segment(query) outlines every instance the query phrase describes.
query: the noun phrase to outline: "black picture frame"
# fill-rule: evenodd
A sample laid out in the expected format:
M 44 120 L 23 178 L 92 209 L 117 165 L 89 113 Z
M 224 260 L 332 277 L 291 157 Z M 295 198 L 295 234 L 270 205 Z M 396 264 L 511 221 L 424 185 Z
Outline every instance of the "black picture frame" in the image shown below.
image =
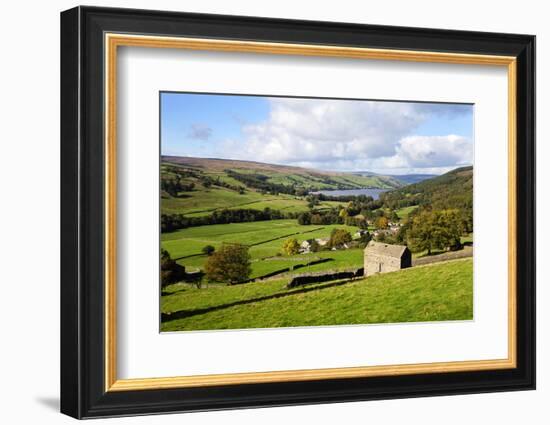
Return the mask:
M 61 353 L 61 413 L 80 418 L 306 404 L 535 389 L 535 37 L 531 35 L 474 32 L 277 19 L 90 7 L 77 7 L 61 13 Z M 104 36 L 106 32 L 129 33 L 289 43 L 513 56 L 517 59 L 517 367 L 513 369 L 287 382 L 131 391 L 105 392 L 104 296 L 104 220 L 105 155 L 103 143 L 104 129 Z

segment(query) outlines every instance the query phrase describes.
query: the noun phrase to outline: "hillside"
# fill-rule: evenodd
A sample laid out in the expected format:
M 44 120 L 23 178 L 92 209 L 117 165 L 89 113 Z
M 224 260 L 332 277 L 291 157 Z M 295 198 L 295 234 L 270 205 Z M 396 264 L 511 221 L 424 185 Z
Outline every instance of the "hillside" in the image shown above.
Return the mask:
M 373 276 L 357 281 L 328 283 L 293 289 L 286 289 L 286 279 L 231 286 L 222 286 L 205 289 L 197 289 L 188 285 L 178 284 L 169 286 L 161 301 L 163 316 L 161 331 L 168 331 L 257 328 L 299 326 L 315 326 L 349 324 L 416 322 L 448 320 L 473 320 L 473 295 L 472 259 L 466 259 L 407 269 Z
M 432 178 L 394 190 L 382 194 L 381 197 L 386 207 L 395 209 L 415 205 L 429 205 L 434 209 L 446 209 L 453 208 L 471 211 L 473 207 L 473 166 L 458 168 L 440 176 Z
M 404 175 L 386 175 L 383 177 L 389 177 L 394 179 L 402 183 L 402 185 L 407 185 L 417 183 L 422 181 L 436 177 L 438 176 L 434 174 L 406 174 Z M 377 174 L 369 171 L 360 171 L 352 173 L 355 174 L 365 176 L 377 176 Z
M 405 175 L 388 175 L 402 182 L 407 185 L 409 184 L 413 184 L 421 182 L 425 180 L 437 177 L 437 175 L 431 174 L 409 174 Z
M 224 179 L 238 180 L 246 186 L 253 186 L 253 180 L 260 181 L 269 184 L 301 188 L 309 191 L 316 190 L 373 188 L 388 189 L 401 187 L 405 183 L 394 177 L 372 174 L 363 176 L 359 174 L 314 170 L 305 168 L 248 161 L 205 158 L 162 156 L 162 162 L 193 170 L 198 173 L 211 174 Z M 250 184 L 245 178 L 250 177 Z

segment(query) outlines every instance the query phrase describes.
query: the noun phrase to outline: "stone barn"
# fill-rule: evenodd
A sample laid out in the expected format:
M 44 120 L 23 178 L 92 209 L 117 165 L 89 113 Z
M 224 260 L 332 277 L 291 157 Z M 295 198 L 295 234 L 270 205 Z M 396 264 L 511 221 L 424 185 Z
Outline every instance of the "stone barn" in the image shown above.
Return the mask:
M 406 246 L 383 243 L 372 241 L 369 242 L 364 251 L 364 275 L 367 276 L 377 273 L 382 273 L 395 271 L 412 266 L 412 259 L 410 250 Z

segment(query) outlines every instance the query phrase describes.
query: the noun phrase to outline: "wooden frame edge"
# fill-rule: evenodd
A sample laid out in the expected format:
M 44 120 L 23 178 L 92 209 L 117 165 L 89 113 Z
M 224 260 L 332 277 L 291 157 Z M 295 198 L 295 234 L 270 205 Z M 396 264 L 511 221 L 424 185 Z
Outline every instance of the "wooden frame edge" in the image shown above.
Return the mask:
M 517 60 L 515 59 L 508 64 L 508 330 L 508 355 L 515 368 L 517 365 Z
M 104 376 L 105 392 L 111 392 L 264 383 L 402 375 L 511 369 L 517 368 L 517 222 L 517 130 L 516 126 L 517 108 L 517 59 L 513 56 L 507 56 L 367 48 L 212 39 L 136 35 L 104 33 L 105 57 L 105 191 L 105 372 Z M 506 66 L 508 73 L 508 304 L 508 358 L 503 359 L 355 367 L 206 375 L 181 376 L 160 378 L 117 379 L 116 364 L 116 145 L 116 75 L 117 49 L 121 46 L 167 48 L 271 54 L 334 57 L 379 60 L 395 60 L 413 62 Z
M 281 371 L 188 376 L 168 377 L 164 378 L 122 379 L 114 381 L 107 391 L 115 392 L 120 391 L 129 391 L 159 389 L 169 389 L 187 387 L 198 387 L 279 382 L 304 381 L 312 381 L 326 379 L 362 378 L 371 377 L 411 375 L 421 373 L 440 373 L 491 370 L 502 369 L 511 369 L 515 367 L 515 362 L 509 359 L 497 360 L 431 363 L 417 364 L 409 364 L 389 366 L 374 366 L 319 369 L 312 369 Z

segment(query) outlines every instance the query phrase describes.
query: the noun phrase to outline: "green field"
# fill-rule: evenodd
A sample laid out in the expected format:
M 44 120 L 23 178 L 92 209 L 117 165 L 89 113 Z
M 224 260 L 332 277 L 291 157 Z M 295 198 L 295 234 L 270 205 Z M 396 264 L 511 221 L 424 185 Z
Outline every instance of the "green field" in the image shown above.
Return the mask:
M 307 201 L 303 198 L 294 197 L 289 195 L 274 195 L 264 194 L 251 190 L 246 190 L 243 194 L 224 188 L 214 187 L 206 189 L 197 184 L 197 189 L 192 191 L 183 193 L 178 197 L 166 197 L 162 198 L 161 207 L 161 212 L 167 214 L 181 213 L 190 216 L 203 216 L 208 215 L 217 210 L 226 208 L 231 209 L 250 209 L 261 210 L 268 208 L 286 213 L 293 212 L 304 212 L 309 210 Z M 334 201 L 324 201 L 315 207 L 320 210 L 341 205 L 342 203 Z
M 199 186 L 197 190 L 186 192 L 177 198 L 163 198 L 161 204 L 161 211 L 164 213 L 172 213 L 195 214 L 206 215 L 217 209 L 235 207 L 252 208 L 248 205 L 259 202 L 268 203 L 272 200 L 277 201 L 281 199 L 277 196 L 269 195 L 263 195 L 257 192 L 252 191 L 248 191 L 243 194 L 223 188 L 215 188 L 206 189 Z
M 408 217 L 409 214 L 417 209 L 419 207 L 416 205 L 412 206 L 406 207 L 396 210 L 396 213 L 400 220 L 404 220 L 403 219 Z
M 233 286 L 220 286 L 198 289 L 185 284 L 177 284 L 167 287 L 161 301 L 162 312 L 168 315 L 161 325 L 161 331 L 261 328 L 277 327 L 383 323 L 418 322 L 450 320 L 473 320 L 473 276 L 472 259 L 464 259 L 401 270 L 396 272 L 377 275 L 351 282 L 334 282 L 307 286 L 303 288 L 286 289 L 288 278 Z
M 286 256 L 276 257 L 281 251 L 284 240 L 291 237 L 296 239 L 300 242 L 307 239 L 328 237 L 334 228 L 346 229 L 353 234 L 357 231 L 357 227 L 342 225 L 298 225 L 296 220 L 272 220 L 260 222 L 223 224 L 194 227 L 163 234 L 161 238 L 161 246 L 168 251 L 173 259 L 190 270 L 202 268 L 207 258 L 201 251 L 204 246 L 211 245 L 217 248 L 224 242 L 229 243 L 239 243 L 249 246 L 252 264 L 252 273 L 250 277 L 253 278 L 298 264 L 304 264 L 319 258 L 332 258 L 332 261 L 302 269 L 300 271 L 317 271 L 327 269 L 337 269 L 353 267 L 360 267 L 362 263 L 362 250 L 327 251 L 290 257 Z

